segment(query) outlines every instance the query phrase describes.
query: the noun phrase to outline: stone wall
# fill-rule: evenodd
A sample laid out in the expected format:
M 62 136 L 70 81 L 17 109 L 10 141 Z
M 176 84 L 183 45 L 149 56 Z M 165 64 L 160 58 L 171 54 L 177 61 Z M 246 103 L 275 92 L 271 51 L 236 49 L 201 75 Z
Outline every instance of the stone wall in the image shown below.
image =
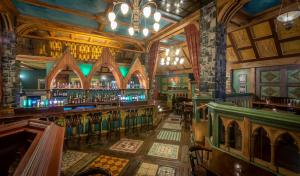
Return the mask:
M 1 58 L 2 80 L 2 87 L 3 93 L 2 106 L 5 107 L 12 107 L 17 105 L 18 100 L 18 96 L 20 89 L 20 77 L 19 79 L 20 64 L 16 59 L 16 36 L 14 32 L 3 31 L 2 36 L 2 49 Z
M 212 98 L 218 100 L 224 100 L 226 93 L 226 27 L 222 24 L 217 24 L 217 20 L 216 1 L 214 1 L 201 8 L 200 19 L 200 28 L 201 52 L 199 60 L 200 66 L 200 90 L 201 94 L 208 94 Z

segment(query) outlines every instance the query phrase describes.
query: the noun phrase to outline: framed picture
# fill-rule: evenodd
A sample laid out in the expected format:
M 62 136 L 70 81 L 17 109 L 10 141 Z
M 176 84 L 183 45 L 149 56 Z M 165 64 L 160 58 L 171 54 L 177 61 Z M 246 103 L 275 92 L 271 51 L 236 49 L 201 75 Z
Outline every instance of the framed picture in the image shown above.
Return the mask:
M 245 74 L 240 74 L 239 77 L 239 93 L 247 93 L 247 75 Z
M 38 79 L 38 89 L 42 90 L 47 88 L 46 87 L 45 79 Z

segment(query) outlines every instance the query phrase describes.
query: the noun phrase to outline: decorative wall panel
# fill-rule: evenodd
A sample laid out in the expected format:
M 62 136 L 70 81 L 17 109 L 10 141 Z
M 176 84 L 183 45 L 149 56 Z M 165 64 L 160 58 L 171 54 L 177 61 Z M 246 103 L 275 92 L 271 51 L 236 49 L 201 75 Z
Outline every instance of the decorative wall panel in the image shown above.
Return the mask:
M 272 34 L 272 30 L 271 30 L 269 22 L 265 22 L 255 25 L 251 28 L 252 34 L 254 39 L 260 38 L 268 36 L 271 36 Z
M 242 57 L 243 60 L 251 60 L 256 59 L 255 54 L 253 49 L 252 48 L 250 49 L 241 50 L 240 53 Z
M 242 48 L 251 46 L 251 43 L 247 32 L 246 29 L 241 29 L 243 30 L 240 30 L 233 32 L 232 33 L 233 38 L 237 46 L 237 48 Z
M 272 86 L 262 86 L 261 89 L 261 96 L 268 96 L 266 97 L 270 96 L 275 97 L 279 97 L 280 95 L 280 87 Z
M 298 18 L 295 22 L 292 28 L 288 30 L 289 29 L 285 29 L 285 27 L 278 23 L 278 26 L 277 31 L 279 39 L 284 39 L 296 37 L 300 36 L 300 19 Z M 276 19 L 275 22 L 276 24 Z
M 292 40 L 294 41 L 290 41 L 281 43 L 281 48 L 284 55 L 293 54 L 300 53 L 300 40 Z
M 300 69 L 296 69 L 294 70 L 289 70 L 287 71 L 288 79 L 288 83 L 300 83 Z
M 262 40 L 255 42 L 256 46 L 257 49 L 260 57 L 261 58 L 271 57 L 278 56 L 277 50 L 275 45 L 274 40 L 273 38 L 269 38 L 269 39 Z
M 280 81 L 280 71 L 264 71 L 262 72 L 261 73 L 261 82 L 264 83 L 279 83 Z
M 288 87 L 288 97 L 293 98 L 300 99 L 300 87 Z
M 238 59 L 236 55 L 233 47 L 229 47 L 231 48 L 227 48 L 227 52 L 226 55 L 227 61 L 231 62 L 235 62 L 239 60 Z

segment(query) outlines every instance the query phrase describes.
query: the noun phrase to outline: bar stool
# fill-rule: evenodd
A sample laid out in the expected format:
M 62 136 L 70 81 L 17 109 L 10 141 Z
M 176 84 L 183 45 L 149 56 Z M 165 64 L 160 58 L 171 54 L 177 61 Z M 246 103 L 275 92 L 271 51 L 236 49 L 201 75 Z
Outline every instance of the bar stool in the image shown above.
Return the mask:
M 71 120 L 71 116 L 66 116 L 65 119 L 66 126 L 66 130 L 65 135 L 66 133 L 66 139 L 67 141 L 71 140 L 72 134 L 72 127 Z
M 148 108 L 147 121 L 148 131 L 151 126 L 151 129 L 153 129 L 153 108 Z
M 140 128 L 142 132 L 144 130 L 147 125 L 148 127 L 148 121 L 147 123 L 148 118 L 147 117 L 147 113 L 148 109 L 146 107 L 143 111 L 143 114 L 140 115 Z
M 110 111 L 109 114 L 109 116 L 107 120 L 107 137 L 111 137 L 112 133 L 115 133 L 116 136 L 119 136 L 120 134 L 120 126 L 119 122 L 120 118 L 119 115 L 119 111 Z

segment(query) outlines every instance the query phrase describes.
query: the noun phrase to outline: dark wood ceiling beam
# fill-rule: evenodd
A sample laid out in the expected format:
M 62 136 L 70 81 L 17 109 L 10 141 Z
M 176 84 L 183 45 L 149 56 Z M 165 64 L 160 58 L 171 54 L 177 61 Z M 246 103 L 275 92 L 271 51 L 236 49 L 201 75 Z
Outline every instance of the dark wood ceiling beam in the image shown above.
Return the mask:
M 256 45 L 252 37 L 251 32 L 249 27 L 246 28 L 246 29 L 248 36 L 248 37 L 250 41 L 256 58 L 257 59 L 261 58 L 260 57 L 258 51 L 256 47 Z
M 274 42 L 277 50 L 278 56 L 282 57 L 283 55 L 280 44 L 278 37 L 278 35 L 276 31 L 276 27 L 274 21 L 275 20 L 270 19 L 272 20 L 269 20 L 270 27 L 272 31 L 272 35 L 274 38 Z
M 237 46 L 233 38 L 231 33 L 229 33 L 227 34 L 231 44 L 232 44 L 233 49 L 238 60 L 238 61 L 242 61 L 242 58 L 237 48 Z

